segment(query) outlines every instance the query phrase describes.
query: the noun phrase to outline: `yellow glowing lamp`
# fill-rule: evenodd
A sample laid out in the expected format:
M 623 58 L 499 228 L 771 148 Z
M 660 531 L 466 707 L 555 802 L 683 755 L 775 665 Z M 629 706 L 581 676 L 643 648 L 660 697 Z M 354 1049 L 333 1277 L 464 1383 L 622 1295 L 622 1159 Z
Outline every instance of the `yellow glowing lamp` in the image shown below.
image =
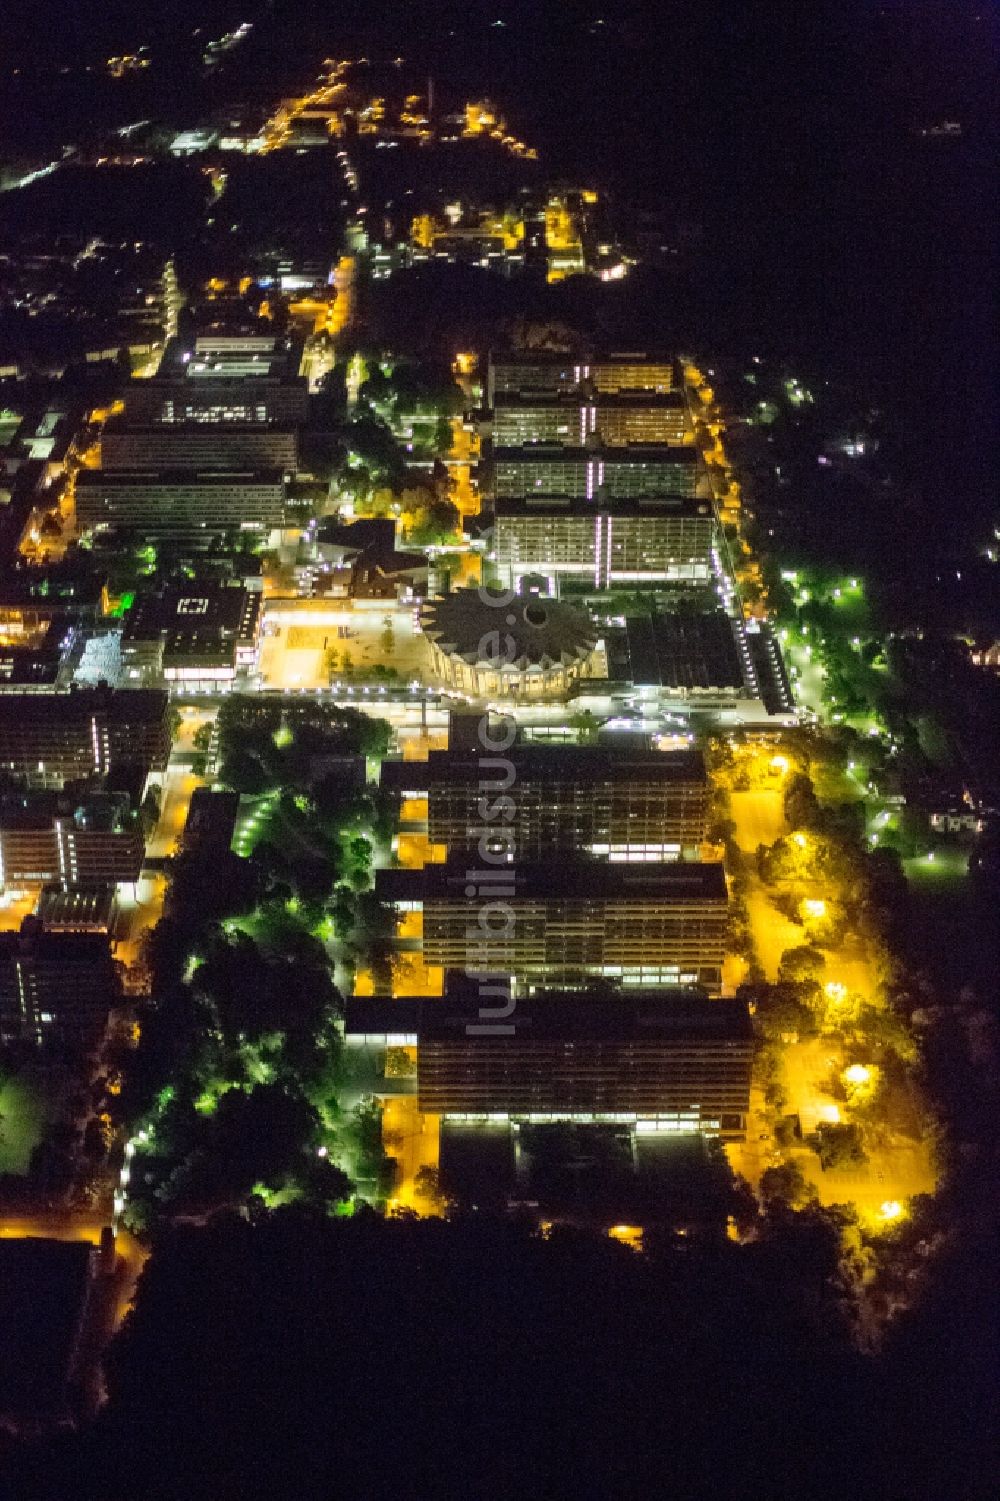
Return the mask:
M 628 1246 L 637 1252 L 642 1249 L 643 1233 L 643 1227 L 625 1224 L 618 1224 L 611 1227 L 607 1233 L 610 1238 Z

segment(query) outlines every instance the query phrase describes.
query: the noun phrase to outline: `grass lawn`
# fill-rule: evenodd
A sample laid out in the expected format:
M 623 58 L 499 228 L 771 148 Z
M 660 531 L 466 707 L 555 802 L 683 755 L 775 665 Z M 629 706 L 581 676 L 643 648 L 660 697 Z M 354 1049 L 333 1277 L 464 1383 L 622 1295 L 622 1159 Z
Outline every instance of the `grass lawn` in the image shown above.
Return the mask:
M 957 847 L 938 847 L 933 853 L 933 859 L 926 855 L 903 860 L 903 868 L 909 882 L 917 891 L 938 892 L 955 891 L 962 885 L 968 873 L 969 849 Z
M 31 1153 L 40 1138 L 49 1113 L 49 1103 L 44 1092 L 34 1081 L 22 1075 L 14 1078 L 0 1077 L 0 1173 L 10 1173 L 22 1175 L 27 1172 Z

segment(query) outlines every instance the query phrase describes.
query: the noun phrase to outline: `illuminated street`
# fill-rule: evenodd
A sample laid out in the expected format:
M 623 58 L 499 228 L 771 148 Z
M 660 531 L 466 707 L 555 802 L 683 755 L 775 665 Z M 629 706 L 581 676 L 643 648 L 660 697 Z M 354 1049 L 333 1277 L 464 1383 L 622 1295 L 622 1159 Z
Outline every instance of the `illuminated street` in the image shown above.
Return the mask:
M 163 793 L 159 820 L 147 845 L 147 859 L 159 859 L 176 854 L 185 825 L 192 795 L 196 788 L 205 784 L 205 778 L 178 765 L 170 765 L 164 775 Z

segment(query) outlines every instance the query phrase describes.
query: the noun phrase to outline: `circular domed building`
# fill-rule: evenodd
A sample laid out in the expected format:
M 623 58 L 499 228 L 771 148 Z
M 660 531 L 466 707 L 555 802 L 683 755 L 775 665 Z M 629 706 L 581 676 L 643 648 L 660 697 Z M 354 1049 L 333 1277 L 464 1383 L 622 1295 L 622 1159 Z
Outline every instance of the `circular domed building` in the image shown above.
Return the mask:
M 452 689 L 483 699 L 550 699 L 564 697 L 572 683 L 593 674 L 597 634 L 587 613 L 578 607 L 532 593 L 510 598 L 507 593 L 469 587 L 424 603 L 419 622 L 430 647 L 435 678 Z

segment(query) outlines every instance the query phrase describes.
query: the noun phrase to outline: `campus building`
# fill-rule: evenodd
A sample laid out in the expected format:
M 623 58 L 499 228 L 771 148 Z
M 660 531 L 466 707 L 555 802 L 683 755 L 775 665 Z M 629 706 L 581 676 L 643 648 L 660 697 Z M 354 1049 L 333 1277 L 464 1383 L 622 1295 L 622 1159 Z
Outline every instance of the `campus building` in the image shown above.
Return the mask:
M 64 887 L 138 881 L 146 845 L 141 822 L 125 794 L 90 793 L 74 799 L 51 791 L 21 794 L 11 793 L 0 798 L 0 888 L 28 882 L 57 883 Z
M 595 673 L 597 637 L 587 612 L 555 600 L 527 595 L 508 605 L 495 604 L 491 596 L 476 588 L 465 588 L 423 604 L 418 622 L 430 648 L 431 672 L 441 684 L 468 696 L 522 701 L 563 699 L 575 683 Z
M 376 873 L 375 894 L 401 911 L 421 912 L 424 962 L 445 969 L 513 975 L 528 982 L 583 981 L 589 976 L 604 976 L 626 986 L 689 985 L 719 994 L 727 928 L 728 897 L 722 864 L 589 862 L 550 858 L 544 862 L 501 865 L 471 860 L 461 853 L 421 869 L 381 869 Z
M 345 1031 L 348 1047 L 384 1053 L 387 1048 L 416 1046 L 418 1109 L 460 1123 L 575 1122 L 626 1125 L 640 1135 L 697 1132 L 740 1141 L 746 1133 L 754 1042 L 747 1005 L 736 999 L 710 999 L 691 992 L 543 992 L 517 998 L 506 1024 L 484 1024 L 477 986 L 450 978 L 444 997 L 405 999 L 355 998 L 347 1002 Z
M 117 691 L 101 687 L 46 694 L 36 693 L 0 694 L 0 769 L 26 781 L 29 786 L 60 789 L 66 782 L 106 775 L 125 767 L 143 772 L 165 769 L 170 747 L 167 693 L 157 690 Z
M 645 392 L 663 394 L 674 390 L 679 386 L 673 358 L 651 353 L 562 354 L 514 352 L 491 352 L 487 380 L 487 404 L 493 407 L 499 394 L 517 395 L 523 392 L 575 393 L 585 390 L 610 395 L 621 392 Z
M 494 407 L 482 425 L 497 449 L 541 444 L 600 448 L 650 444 L 677 445 L 684 443 L 688 428 L 686 404 L 680 392 L 653 393 L 641 391 L 586 396 L 570 392 L 557 395 L 498 393 Z
M 135 529 L 151 532 L 183 534 L 235 530 L 269 531 L 282 525 L 285 512 L 284 476 L 280 470 L 81 470 L 75 480 L 76 519 L 81 532 L 101 527 Z
M 536 443 L 513 447 L 494 447 L 492 458 L 483 466 L 485 483 L 496 499 L 517 498 L 528 496 L 557 496 L 609 502 L 670 495 L 695 496 L 698 479 L 698 455 L 694 447 L 651 444 L 626 448 Z
M 402 798 L 426 798 L 428 839 L 452 852 L 476 849 L 482 838 L 487 848 L 510 848 L 517 860 L 537 861 L 561 851 L 582 851 L 618 862 L 664 861 L 696 853 L 705 837 L 708 791 L 704 759 L 699 751 L 658 752 L 606 746 L 549 746 L 522 742 L 498 755 L 474 746 L 430 752 L 427 761 L 383 762 L 381 785 Z
M 44 931 L 36 918 L 26 917 L 19 932 L 0 932 L 0 1043 L 51 1043 L 76 1049 L 93 1047 L 100 1041 L 110 1008 L 119 995 L 119 983 L 107 936 L 94 933 L 58 933 Z
M 78 624 L 71 614 L 59 604 L 53 605 L 38 601 L 0 603 L 0 691 L 27 691 L 32 688 L 49 692 L 60 680 L 78 637 Z
M 133 380 L 125 392 L 125 414 L 129 423 L 223 423 L 301 426 L 308 417 L 308 389 L 306 379 L 298 374 L 301 354 L 296 344 L 267 335 L 245 334 L 213 334 L 198 336 L 192 348 L 175 339 L 168 346 L 155 377 Z
M 721 609 L 697 614 L 662 611 L 626 616 L 623 624 L 605 628 L 604 639 L 609 689 L 662 709 L 690 704 L 714 709 L 730 706 L 738 712 L 787 717 L 795 714 L 795 703 L 776 636 L 769 623 L 735 618 Z
M 223 422 L 218 423 L 192 422 L 133 424 L 114 416 L 103 427 L 100 440 L 100 463 L 104 470 L 196 470 L 212 469 L 280 470 L 283 474 L 294 474 L 298 466 L 298 440 L 295 428 L 262 422 L 249 423 Z
M 617 587 L 629 589 L 666 583 L 707 584 L 713 579 L 714 519 L 709 501 L 674 496 L 619 500 L 612 506 L 583 498 L 553 497 L 539 498 L 529 495 L 495 501 L 491 553 L 498 581 L 515 590 L 526 575 L 545 576 L 553 593 L 565 582 L 604 590 Z
M 121 650 L 123 681 L 130 686 L 174 686 L 229 692 L 239 676 L 245 678 L 256 669 L 260 637 L 262 596 L 241 586 L 194 579 L 139 598 L 125 618 Z

